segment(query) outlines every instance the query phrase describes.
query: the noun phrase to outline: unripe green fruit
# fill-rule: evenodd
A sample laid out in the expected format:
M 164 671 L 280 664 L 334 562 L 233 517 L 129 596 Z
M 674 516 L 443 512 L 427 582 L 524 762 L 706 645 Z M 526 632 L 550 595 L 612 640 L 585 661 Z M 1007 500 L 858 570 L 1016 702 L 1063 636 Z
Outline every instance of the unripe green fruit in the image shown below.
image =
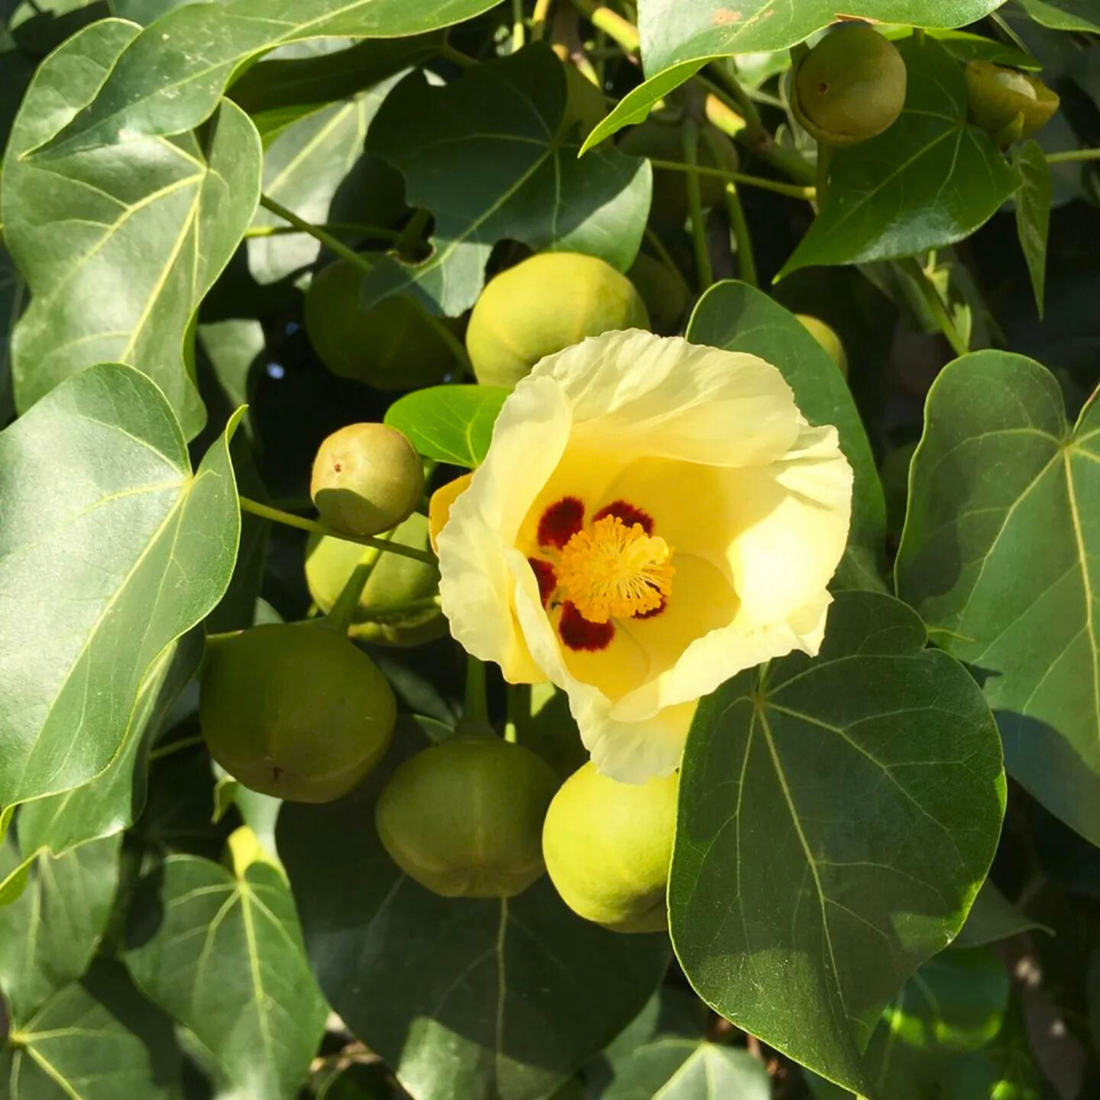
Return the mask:
M 652 323 L 652 331 L 665 335 L 677 332 L 690 299 L 689 289 L 683 279 L 678 279 L 665 264 L 644 253 L 639 253 L 628 274 L 644 301 Z
M 417 507 L 424 487 L 423 464 L 407 438 L 397 429 L 378 423 L 362 423 L 347 426 L 328 436 L 319 448 L 313 464 L 310 493 L 322 520 L 336 530 L 362 536 L 374 536 L 401 524 Z
M 683 163 L 684 159 L 681 126 L 664 124 L 650 118 L 629 131 L 618 144 L 619 151 L 630 155 Z M 682 225 L 688 216 L 687 173 L 670 169 L 653 168 L 651 214 L 655 221 Z M 735 171 L 739 166 L 735 148 L 725 134 L 708 124 L 700 135 L 698 146 L 698 162 L 700 166 Z M 704 209 L 713 206 L 722 200 L 725 182 L 722 178 L 710 175 L 699 175 L 701 203 Z M 716 160 L 712 148 L 712 142 L 723 151 L 720 160 Z
M 813 315 L 798 313 L 796 317 L 807 331 L 812 335 L 817 342 L 830 356 L 844 377 L 848 378 L 848 362 L 846 352 L 839 335 L 826 323 Z
M 1004 136 L 1008 141 L 1030 136 L 1044 125 L 1059 107 L 1059 97 L 1036 77 L 985 61 L 972 61 L 967 64 L 965 71 L 968 95 L 968 111 L 971 121 L 995 136 Z
M 305 573 L 310 595 L 323 613 L 330 611 L 357 565 L 365 563 L 372 567 L 355 611 L 349 634 L 358 641 L 391 646 L 421 645 L 445 634 L 448 626 L 437 601 L 439 574 L 434 566 L 393 553 L 384 552 L 336 537 L 313 534 L 306 546 Z M 416 512 L 392 532 L 393 541 L 419 549 L 429 549 L 428 521 L 425 516 Z M 410 608 L 412 603 L 425 605 Z
M 386 753 L 396 720 L 396 704 L 389 684 L 368 656 L 342 635 L 321 625 L 267 624 L 215 641 L 208 652 L 201 679 L 200 716 L 203 733 L 213 759 L 248 788 L 290 801 L 325 802 L 341 797 L 360 783 Z
M 313 278 L 305 295 L 304 316 L 306 331 L 315 352 L 331 373 L 389 391 L 415 388 L 440 382 L 455 365 L 453 353 L 422 310 L 412 299 L 398 296 L 388 298 L 364 311 L 359 304 L 359 292 L 363 274 L 355 265 L 343 260 L 331 264 Z
M 473 309 L 466 334 L 466 344 L 477 379 L 483 384 L 514 387 L 540 359 L 602 332 L 632 328 L 648 328 L 649 318 L 644 303 L 630 280 L 599 258 L 565 252 L 536 254 L 498 275 L 487 284 Z
M 836 146 L 851 145 L 882 133 L 898 118 L 904 106 L 907 78 L 904 61 L 894 45 L 866 24 L 852 23 L 837 28 L 821 40 L 799 63 L 794 79 L 794 109 L 800 123 L 821 143 Z
M 543 830 L 543 852 L 548 872 L 563 901 L 579 916 L 619 932 L 653 932 L 667 928 L 665 897 L 675 829 L 678 777 L 655 778 L 642 785 L 620 783 L 599 773 L 590 761 L 571 776 L 556 794 L 547 812 Z
M 520 893 L 541 876 L 544 870 L 540 840 L 543 817 L 559 782 L 551 767 L 529 750 L 503 740 L 455 738 L 425 750 L 400 765 L 384 788 L 376 806 L 376 825 L 381 841 L 398 866 L 423 886 L 445 897 L 508 897 Z

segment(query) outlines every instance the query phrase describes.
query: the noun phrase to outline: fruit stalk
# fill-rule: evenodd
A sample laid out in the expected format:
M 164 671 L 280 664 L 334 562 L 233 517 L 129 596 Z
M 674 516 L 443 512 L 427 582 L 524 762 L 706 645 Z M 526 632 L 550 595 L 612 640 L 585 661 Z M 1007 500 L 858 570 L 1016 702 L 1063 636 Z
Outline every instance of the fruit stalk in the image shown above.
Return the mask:
M 241 496 L 238 501 L 242 511 L 309 532 L 327 535 L 374 548 L 384 552 L 392 552 L 434 566 L 437 561 L 432 554 L 401 544 L 369 536 L 356 536 L 335 530 L 321 523 L 301 517 Z

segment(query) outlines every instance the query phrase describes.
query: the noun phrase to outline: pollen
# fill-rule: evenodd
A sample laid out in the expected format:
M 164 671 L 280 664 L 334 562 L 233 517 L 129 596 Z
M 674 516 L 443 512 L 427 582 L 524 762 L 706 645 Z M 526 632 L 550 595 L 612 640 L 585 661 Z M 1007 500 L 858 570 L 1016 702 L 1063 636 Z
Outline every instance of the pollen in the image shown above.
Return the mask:
M 597 521 L 588 529 L 575 533 L 562 550 L 557 573 L 559 588 L 588 622 L 605 623 L 614 618 L 623 619 L 659 608 L 670 591 L 674 568 L 669 562 L 672 551 L 662 538 L 649 536 L 639 522 L 628 527 L 618 516 L 611 515 Z

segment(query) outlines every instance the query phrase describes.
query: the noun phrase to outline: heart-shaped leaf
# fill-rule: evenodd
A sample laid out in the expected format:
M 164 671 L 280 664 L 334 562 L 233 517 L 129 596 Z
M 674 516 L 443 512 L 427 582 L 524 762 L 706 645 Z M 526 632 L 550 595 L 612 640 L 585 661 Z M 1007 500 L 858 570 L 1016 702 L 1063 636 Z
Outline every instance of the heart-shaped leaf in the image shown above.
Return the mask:
M 1039 362 L 1007 352 L 980 351 L 954 361 L 941 372 L 928 395 L 924 435 L 912 462 L 908 511 L 896 568 L 899 594 L 918 610 L 943 648 L 974 667 L 1001 729 L 1008 771 L 1051 811 L 1095 844 L 1100 844 L 1100 404 L 1094 397 L 1073 427 L 1067 423 L 1061 391 L 1055 378 Z
M 997 729 L 977 685 L 952 657 L 925 647 L 925 629 L 911 609 L 884 594 L 842 591 L 830 612 L 824 645 L 816 660 L 799 653 L 740 674 L 701 703 L 685 750 L 680 781 L 680 804 L 669 890 L 670 924 L 675 949 L 695 990 L 725 1017 L 832 1080 L 870 1096 L 862 1054 L 880 1013 L 916 966 L 946 946 L 960 929 L 995 851 L 1004 806 L 1005 784 Z
M 967 88 L 962 67 L 938 42 L 913 36 L 897 44 L 908 72 L 905 106 L 897 121 L 881 135 L 833 152 L 827 201 L 779 275 L 816 264 L 846 264 L 907 256 L 960 241 L 986 222 L 1020 185 L 1020 176 L 1008 165 L 987 133 L 967 123 Z
M 0 672 L 0 725 L 5 741 L 0 760 L 0 804 L 24 801 L 78 787 L 108 767 L 124 741 L 147 669 L 170 644 L 206 616 L 226 589 L 234 565 L 240 520 L 226 432 L 211 448 L 193 475 L 182 431 L 164 395 L 143 373 L 120 364 L 90 367 L 60 385 L 0 436 Z
M 690 342 L 754 354 L 779 368 L 794 392 L 796 404 L 812 425 L 833 424 L 838 428 L 841 446 L 855 473 L 850 539 L 836 579 L 842 586 L 885 590 L 882 575 L 885 529 L 885 501 L 871 448 L 847 383 L 832 359 L 795 316 L 761 292 L 740 282 L 726 281 L 714 285 L 702 296 L 691 317 L 686 335 Z
M 837 7 L 826 0 L 801 0 L 797 3 L 779 4 L 772 0 L 640 0 L 638 6 L 641 49 L 647 80 L 621 100 L 618 106 L 593 130 L 586 143 L 586 150 L 623 126 L 642 120 L 657 101 L 688 79 L 709 60 L 737 54 L 781 50 L 798 43 L 838 19 Z M 861 17 L 874 21 L 935 28 L 955 28 L 974 22 L 1000 6 L 1000 0 L 856 0 L 844 7 L 844 18 Z
M 625 1057 L 611 1063 L 612 1079 L 599 1093 L 600 1100 L 640 1100 L 651 1097 L 666 1100 L 768 1100 L 772 1095 L 771 1079 L 761 1061 L 744 1050 L 735 1050 L 712 1043 L 663 1036 L 652 1043 L 642 1044 Z
M 173 139 L 134 140 L 121 146 L 51 159 L 49 163 L 25 159 L 26 151 L 55 132 L 95 92 L 139 27 L 117 20 L 102 20 L 72 37 L 39 68 L 16 120 L 4 162 L 2 204 L 5 242 L 27 281 L 33 299 L 14 330 L 13 363 L 16 404 L 24 411 L 65 378 L 88 366 L 110 360 L 136 365 L 156 381 L 171 403 L 189 439 L 201 428 L 206 416 L 184 358 L 184 340 L 198 304 L 232 255 L 252 217 L 259 196 L 260 146 L 254 127 L 237 105 L 226 102 L 202 139 L 187 133 Z
M 509 392 L 503 387 L 472 385 L 444 385 L 418 390 L 401 398 L 390 406 L 385 415 L 385 423 L 403 432 L 421 455 L 434 460 L 468 468 L 476 467 L 485 457 L 491 440 L 493 425 Z
M 61 129 L 39 139 L 41 157 L 54 158 L 139 137 L 180 134 L 189 131 L 211 116 L 232 76 L 250 60 L 277 47 L 316 38 L 393 38 L 425 32 L 467 19 L 493 6 L 496 0 L 281 0 L 273 7 L 270 0 L 235 0 L 222 4 L 188 4 L 164 15 L 136 35 L 103 80 L 94 99 Z
M 115 896 L 119 874 L 120 836 L 87 843 L 59 857 L 41 852 L 32 863 L 26 887 L 16 902 L 0 908 L 0 985 L 16 1026 L 26 1023 L 54 992 L 85 974 L 105 928 Z M 0 876 L 35 852 L 25 843 L 22 850 L 11 835 L 0 849 Z
M 271 866 L 255 862 L 238 878 L 218 863 L 192 856 L 171 856 L 142 882 L 132 912 L 125 962 L 139 987 L 151 1000 L 191 1030 L 222 1068 L 228 1085 L 271 1100 L 294 1097 L 305 1078 L 323 1031 L 327 1008 L 307 964 L 294 904 L 283 876 Z
M 536 250 L 571 251 L 594 255 L 625 272 L 637 255 L 650 202 L 651 172 L 648 161 L 607 150 L 578 162 L 578 146 L 560 132 L 567 102 L 564 67 L 547 46 L 537 43 L 504 59 L 476 67 L 446 87 L 432 87 L 421 73 L 410 74 L 387 98 L 371 125 L 366 147 L 395 165 L 405 177 L 407 201 L 434 214 L 433 254 L 419 265 L 405 265 L 392 258 L 375 266 L 364 280 L 362 305 L 368 307 L 389 294 L 411 292 L 430 310 L 456 316 L 473 304 L 483 284 L 485 264 L 495 242 L 505 238 L 521 241 Z

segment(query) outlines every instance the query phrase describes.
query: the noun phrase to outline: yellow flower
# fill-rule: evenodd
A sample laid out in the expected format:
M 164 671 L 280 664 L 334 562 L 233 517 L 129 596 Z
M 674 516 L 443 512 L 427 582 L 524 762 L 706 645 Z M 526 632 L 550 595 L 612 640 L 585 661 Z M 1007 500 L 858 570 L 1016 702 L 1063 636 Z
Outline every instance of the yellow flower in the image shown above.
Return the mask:
M 552 682 L 568 693 L 570 708 L 597 769 L 617 780 L 639 783 L 677 768 L 696 702 L 737 672 L 796 650 L 817 654 L 831 598 L 825 589 L 846 547 L 853 476 L 833 427 L 809 427 L 778 369 L 753 355 L 728 352 L 634 330 L 603 334 L 544 359 L 517 386 L 500 411 L 487 457 L 454 503 L 438 540 L 442 605 L 455 637 L 472 655 L 499 664 L 510 683 Z

